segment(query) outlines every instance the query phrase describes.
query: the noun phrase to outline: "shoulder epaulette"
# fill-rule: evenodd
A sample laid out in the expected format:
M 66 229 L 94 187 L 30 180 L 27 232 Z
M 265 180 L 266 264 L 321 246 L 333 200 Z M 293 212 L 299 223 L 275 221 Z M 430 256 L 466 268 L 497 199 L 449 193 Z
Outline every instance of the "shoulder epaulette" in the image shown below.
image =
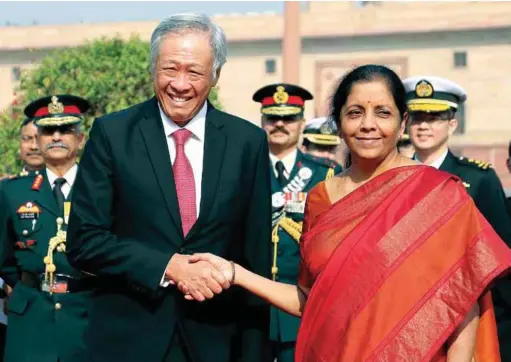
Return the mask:
M 484 161 L 471 158 L 459 157 L 458 159 L 461 163 L 472 166 L 476 167 L 482 170 L 487 170 L 493 167 L 492 166 L 490 163 Z
M 11 175 L 7 175 L 0 179 L 1 180 L 5 180 L 5 181 L 9 180 L 13 180 L 21 178 L 23 178 L 29 175 L 28 171 L 27 173 L 26 173 L 22 171 L 23 172 L 21 172 L 17 174 Z
M 303 154 L 306 159 L 326 167 L 330 168 L 334 168 L 338 167 L 338 165 L 335 161 L 325 158 L 318 157 L 316 156 L 312 156 L 307 154 Z
M 40 171 L 28 171 L 24 170 L 14 175 L 10 175 L 0 180 L 0 181 L 11 182 L 9 181 L 25 180 L 29 180 L 35 176 L 35 180 L 39 180 L 40 184 L 44 178 Z

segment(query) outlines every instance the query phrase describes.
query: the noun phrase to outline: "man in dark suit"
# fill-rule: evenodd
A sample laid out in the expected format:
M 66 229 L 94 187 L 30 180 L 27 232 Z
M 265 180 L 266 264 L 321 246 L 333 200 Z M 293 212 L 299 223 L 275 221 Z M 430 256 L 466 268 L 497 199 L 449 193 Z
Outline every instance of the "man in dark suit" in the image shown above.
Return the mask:
M 511 223 L 507 213 L 505 196 L 501 182 L 493 169 L 485 162 L 463 157 L 457 157 L 449 150 L 448 143 L 449 137 L 456 131 L 457 123 L 455 115 L 459 105 L 465 101 L 467 96 L 463 88 L 454 82 L 444 78 L 428 76 L 429 77 L 412 77 L 403 81 L 407 92 L 410 121 L 409 128 L 409 134 L 416 151 L 415 158 L 418 161 L 458 176 L 478 208 L 502 239 L 511 247 Z M 497 282 L 492 291 L 498 330 L 502 360 L 506 362 L 511 361 L 511 345 L 507 342 L 511 336 L 511 278 L 507 276 Z
M 264 131 L 249 122 L 215 109 L 207 100 L 210 89 L 216 84 L 226 57 L 226 40 L 222 30 L 203 15 L 180 14 L 171 16 L 160 23 L 151 37 L 152 69 L 156 97 L 127 109 L 95 120 L 81 161 L 70 220 L 68 250 L 71 265 L 97 276 L 100 284 L 89 312 L 88 353 L 83 359 L 90 362 L 115 361 L 132 362 L 188 362 L 261 361 L 263 341 L 268 329 L 269 307 L 261 300 L 235 288 L 221 292 L 230 282 L 208 263 L 188 264 L 189 254 L 207 251 L 241 263 L 260 275 L 269 276 L 271 211 L 267 139 Z M 174 285 L 185 281 L 196 299 L 212 298 L 217 292 L 222 294 L 202 303 L 187 301 Z
M 81 116 L 89 107 L 88 101 L 76 96 L 64 95 L 41 98 L 31 103 L 25 109 L 25 113 L 35 120 L 38 130 L 38 141 L 47 169 L 35 171 L 2 181 L 0 188 L 0 273 L 7 285 L 14 288 L 7 304 L 9 319 L 5 351 L 5 362 L 29 361 L 56 362 L 76 361 L 76 357 L 85 347 L 83 338 L 87 323 L 86 311 L 95 280 L 70 266 L 66 258 L 66 229 L 69 215 L 71 195 L 74 191 L 74 184 L 78 167 L 76 157 L 84 142 L 84 135 L 80 128 Z

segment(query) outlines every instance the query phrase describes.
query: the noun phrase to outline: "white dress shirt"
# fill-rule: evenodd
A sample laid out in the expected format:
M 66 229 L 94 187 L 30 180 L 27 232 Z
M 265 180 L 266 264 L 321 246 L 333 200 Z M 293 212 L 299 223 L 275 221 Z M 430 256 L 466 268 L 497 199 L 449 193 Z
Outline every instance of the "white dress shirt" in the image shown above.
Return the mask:
M 66 181 L 62 186 L 61 190 L 64 195 L 67 199 L 71 190 L 71 188 L 75 181 L 77 175 L 78 167 L 75 163 L 66 173 L 63 177 Z M 50 170 L 51 169 L 46 168 L 47 177 L 51 187 L 53 189 L 55 185 L 55 180 L 60 177 L 58 176 Z
M 192 120 L 186 124 L 183 128 L 189 130 L 192 134 L 185 144 L 184 148 L 185 154 L 191 165 L 194 178 L 196 198 L 196 204 L 197 218 L 200 211 L 201 189 L 204 153 L 204 146 L 206 119 L 207 107 L 207 101 L 198 113 L 194 116 Z M 167 141 L 168 150 L 170 155 L 171 162 L 173 165 L 176 157 L 176 147 L 174 139 L 172 135 L 174 132 L 182 128 L 169 118 L 163 111 L 159 104 L 158 104 Z
M 283 159 L 279 159 L 274 155 L 270 153 L 270 158 L 274 174 L 277 178 L 278 174 L 278 173 L 275 166 L 278 161 L 282 161 L 282 162 L 284 166 L 284 176 L 289 179 L 289 177 L 295 164 L 297 156 L 297 148 L 290 153 L 290 154 L 286 155 Z
M 442 155 L 430 164 L 429 165 L 429 166 L 439 169 L 442 164 L 446 158 L 448 154 L 448 150 L 446 150 Z M 420 160 L 417 156 L 417 153 L 414 158 L 417 161 L 421 163 L 422 163 Z
M 205 134 L 207 107 L 207 101 L 201 109 L 183 128 L 188 129 L 192 134 L 184 146 L 185 154 L 191 165 L 194 178 L 196 197 L 196 209 L 198 218 L 200 211 L 201 189 L 203 166 Z M 176 157 L 176 146 L 172 134 L 176 131 L 182 128 L 169 118 L 163 111 L 158 102 L 159 108 L 167 141 L 167 144 L 172 165 L 173 165 Z M 159 285 L 162 287 L 169 287 L 170 281 L 165 278 L 165 270 Z

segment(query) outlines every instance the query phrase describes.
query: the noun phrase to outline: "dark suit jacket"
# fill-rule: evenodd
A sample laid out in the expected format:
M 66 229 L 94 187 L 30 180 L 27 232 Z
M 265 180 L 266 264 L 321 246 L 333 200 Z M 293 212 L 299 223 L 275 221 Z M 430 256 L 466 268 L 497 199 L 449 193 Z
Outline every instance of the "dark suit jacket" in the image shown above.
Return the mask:
M 173 253 L 209 252 L 238 262 L 260 275 L 269 276 L 270 262 L 271 206 L 267 139 L 264 131 L 246 121 L 215 109 L 209 104 L 206 122 L 201 202 L 199 218 L 187 236 L 183 236 L 170 158 L 157 102 L 154 98 L 123 111 L 105 116 L 95 121 L 81 161 L 74 192 L 68 232 L 68 259 L 74 267 L 97 275 L 102 285 L 97 291 L 89 312 L 90 329 L 87 335 L 89 354 L 87 361 L 161 362 L 178 325 L 195 362 L 221 362 L 234 360 L 237 347 L 244 361 L 260 361 L 264 337 L 268 332 L 268 306 L 261 300 L 233 287 L 212 300 L 202 303 L 185 301 L 182 294 L 174 287 L 162 288 L 158 285 Z

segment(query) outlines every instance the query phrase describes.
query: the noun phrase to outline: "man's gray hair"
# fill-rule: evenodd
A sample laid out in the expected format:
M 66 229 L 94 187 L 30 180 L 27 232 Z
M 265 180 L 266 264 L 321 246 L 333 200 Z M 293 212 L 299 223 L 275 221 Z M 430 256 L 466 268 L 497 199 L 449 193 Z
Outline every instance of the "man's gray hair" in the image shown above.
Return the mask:
M 211 21 L 207 15 L 195 13 L 182 13 L 172 15 L 161 22 L 152 33 L 151 40 L 151 70 L 154 77 L 156 64 L 160 51 L 161 40 L 168 34 L 173 33 L 179 33 L 192 32 L 196 31 L 209 33 L 210 37 L 210 43 L 214 57 L 213 70 L 213 77 L 216 78 L 218 70 L 225 64 L 227 56 L 227 43 L 225 35 L 222 29 Z

